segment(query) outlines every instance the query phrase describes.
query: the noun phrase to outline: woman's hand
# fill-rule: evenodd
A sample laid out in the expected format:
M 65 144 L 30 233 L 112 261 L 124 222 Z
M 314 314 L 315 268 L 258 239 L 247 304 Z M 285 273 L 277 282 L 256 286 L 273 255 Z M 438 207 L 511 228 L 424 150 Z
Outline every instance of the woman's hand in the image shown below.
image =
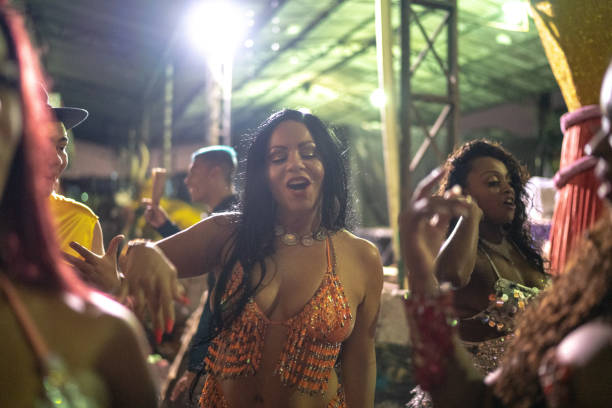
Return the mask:
M 402 255 L 408 278 L 411 291 L 424 294 L 437 293 L 438 285 L 434 274 L 436 258 L 447 233 L 450 219 L 461 216 L 468 216 L 474 204 L 462 196 L 460 188 L 455 187 L 443 196 L 431 196 L 434 188 L 444 175 L 444 171 L 436 169 L 418 184 L 406 209 L 399 215 L 400 236 Z
M 73 256 L 67 253 L 62 254 L 82 275 L 84 279 L 103 291 L 112 294 L 117 294 L 120 288 L 121 284 L 120 276 L 117 269 L 117 253 L 119 245 L 124 239 L 124 235 L 118 235 L 113 238 L 109 244 L 108 249 L 104 255 L 98 255 L 82 246 L 76 242 L 72 241 L 69 246 L 84 258 L 83 259 Z
M 180 299 L 179 286 L 175 267 L 166 257 L 162 251 L 153 243 L 140 241 L 135 243 L 130 242 L 125 261 L 121 263 L 125 266 L 124 272 L 128 281 L 129 293 L 134 301 L 136 314 L 142 319 L 146 308 L 149 312 L 153 323 L 156 340 L 160 344 L 163 331 L 171 332 L 174 325 L 174 299 Z
M 144 215 L 146 222 L 155 228 L 159 228 L 160 227 L 169 220 L 168 215 L 164 209 L 159 206 L 153 205 L 150 199 L 143 199 L 142 203 L 146 205 Z

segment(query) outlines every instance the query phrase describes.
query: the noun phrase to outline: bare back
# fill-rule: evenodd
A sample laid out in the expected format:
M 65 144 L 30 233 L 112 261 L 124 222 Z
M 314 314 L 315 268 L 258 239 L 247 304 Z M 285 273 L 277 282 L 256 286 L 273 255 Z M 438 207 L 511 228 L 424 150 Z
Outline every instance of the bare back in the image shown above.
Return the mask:
M 51 352 L 61 357 L 81 392 L 102 407 L 128 407 L 132 406 L 155 407 L 157 398 L 155 387 L 146 366 L 144 349 L 136 321 L 123 307 L 99 294 L 92 294 L 92 303 L 87 303 L 73 295 L 68 295 L 20 286 L 16 286 L 18 294 Z M 0 318 L 3 336 L 0 358 L 4 367 L 0 376 L 0 406 L 32 406 L 42 391 L 42 379 L 31 347 L 6 299 L 3 295 L 0 304 Z

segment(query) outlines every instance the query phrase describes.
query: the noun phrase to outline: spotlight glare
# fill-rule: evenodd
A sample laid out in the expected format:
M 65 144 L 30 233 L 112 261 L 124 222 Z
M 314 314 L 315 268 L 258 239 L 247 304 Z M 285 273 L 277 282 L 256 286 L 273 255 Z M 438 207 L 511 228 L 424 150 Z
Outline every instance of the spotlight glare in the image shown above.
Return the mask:
M 223 58 L 232 54 L 234 49 L 237 45 L 244 34 L 248 23 L 243 17 L 245 13 L 241 13 L 236 7 L 232 5 L 227 1 L 208 1 L 194 5 L 187 16 L 186 21 L 187 31 L 195 47 L 200 51 L 212 57 L 219 57 Z
M 378 108 L 383 107 L 386 103 L 386 97 L 385 93 L 383 89 L 378 88 L 372 92 L 370 96 L 370 101 L 373 106 Z
M 512 2 L 507 2 L 502 5 L 502 9 L 504 16 L 505 22 L 511 25 L 517 25 L 521 24 L 527 14 L 528 8 L 527 4 L 523 2 L 519 1 L 510 1 Z
M 298 34 L 300 30 L 300 26 L 296 25 L 292 25 L 287 28 L 287 34 L 290 35 L 294 35 Z
M 496 36 L 496 42 L 503 45 L 511 45 L 512 43 L 512 38 L 508 35 L 504 33 L 501 33 Z
M 280 48 L 280 44 L 278 42 L 274 42 L 276 43 L 273 43 L 270 47 L 272 51 L 278 51 Z

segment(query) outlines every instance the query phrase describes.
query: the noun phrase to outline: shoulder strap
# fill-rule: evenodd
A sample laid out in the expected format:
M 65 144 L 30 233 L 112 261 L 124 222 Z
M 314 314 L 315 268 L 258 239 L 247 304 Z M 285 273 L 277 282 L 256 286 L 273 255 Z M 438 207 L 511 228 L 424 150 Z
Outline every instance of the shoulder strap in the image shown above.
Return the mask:
M 487 251 L 485 249 L 483 245 L 479 245 L 479 247 L 485 255 L 488 260 L 498 279 L 500 279 L 502 278 L 499 272 L 491 258 Z
M 326 239 L 326 244 L 327 266 L 327 272 L 333 274 L 331 275 L 335 275 L 336 260 L 335 251 L 332 240 L 331 236 L 332 235 L 328 233 L 328 235 Z

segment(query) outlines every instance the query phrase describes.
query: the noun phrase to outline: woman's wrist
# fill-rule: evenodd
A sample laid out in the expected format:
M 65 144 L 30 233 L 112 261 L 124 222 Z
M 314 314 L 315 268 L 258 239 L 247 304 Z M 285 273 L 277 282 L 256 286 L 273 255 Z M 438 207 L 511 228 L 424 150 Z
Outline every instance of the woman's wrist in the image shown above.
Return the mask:
M 415 376 L 418 382 L 424 390 L 429 391 L 445 381 L 447 369 L 447 364 L 454 352 L 453 340 L 458 322 L 454 314 L 452 292 L 449 285 L 445 285 L 436 293 L 431 292 L 427 293 L 421 292 L 412 294 L 404 299 L 404 303 L 409 326 L 414 358 Z

